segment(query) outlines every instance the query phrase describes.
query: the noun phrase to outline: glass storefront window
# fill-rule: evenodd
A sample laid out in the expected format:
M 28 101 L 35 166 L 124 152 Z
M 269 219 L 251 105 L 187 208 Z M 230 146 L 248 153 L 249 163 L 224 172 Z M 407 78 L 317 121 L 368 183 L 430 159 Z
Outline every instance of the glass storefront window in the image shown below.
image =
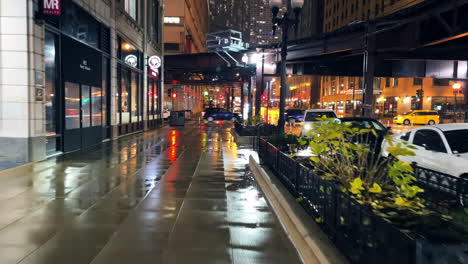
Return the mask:
M 81 101 L 82 107 L 81 105 L 82 113 L 82 126 L 83 128 L 92 126 L 91 125 L 91 105 L 90 90 L 90 86 L 86 85 L 82 85 L 81 88 Z
M 106 94 L 108 87 L 108 74 L 109 70 L 108 69 L 109 61 L 108 57 L 103 60 L 103 70 L 102 89 L 102 110 L 101 108 L 102 116 L 102 126 L 105 127 L 107 126 L 107 92 Z M 108 138 L 107 132 L 108 131 L 104 132 L 104 138 Z
M 46 133 L 48 136 L 55 135 L 57 131 L 56 116 L 57 111 L 56 90 L 56 70 L 57 72 L 56 63 L 57 42 L 56 39 L 57 39 L 56 35 L 46 31 L 45 35 L 44 48 L 45 72 L 45 111 Z
M 65 85 L 65 128 L 67 130 L 80 128 L 80 96 L 79 85 L 74 83 L 70 83 L 66 82 Z
M 135 20 L 137 20 L 137 0 L 124 0 L 124 8 L 127 13 Z
M 99 28 L 100 30 L 99 22 L 90 15 L 75 4 L 73 3 L 67 3 L 70 1 L 67 1 L 66 7 L 62 9 L 64 13 L 61 17 L 62 19 L 62 31 L 67 34 L 94 47 L 99 48 Z
M 138 81 L 138 77 L 137 73 L 133 72 L 131 72 L 131 100 L 132 122 L 136 122 L 140 121 L 139 114 L 139 96 Z
M 120 93 L 121 99 L 121 122 L 122 124 L 126 124 L 130 123 L 129 101 L 129 96 L 128 85 L 129 81 L 128 77 L 129 73 L 127 69 L 122 69 L 121 80 L 121 95 Z
M 150 79 L 148 79 L 148 114 L 149 120 L 154 120 L 154 116 L 155 94 L 154 84 L 154 80 Z
M 101 88 L 99 87 L 92 87 L 91 90 L 91 104 L 92 122 L 92 126 L 101 126 L 102 124 L 102 95 Z

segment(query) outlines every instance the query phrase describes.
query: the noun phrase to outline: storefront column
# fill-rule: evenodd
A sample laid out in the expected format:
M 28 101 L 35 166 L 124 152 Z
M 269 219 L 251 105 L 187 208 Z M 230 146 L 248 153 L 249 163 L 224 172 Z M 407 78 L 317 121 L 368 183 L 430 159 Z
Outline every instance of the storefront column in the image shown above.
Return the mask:
M 0 159 L 0 164 L 10 164 L 14 166 L 33 161 L 45 159 L 46 145 L 44 118 L 44 77 L 43 54 L 44 30 L 43 26 L 33 26 L 33 0 L 19 0 L 17 1 L 9 1 L 5 6 L 2 1 L 0 12 L 0 44 L 0 96 L 0 144 L 4 150 Z

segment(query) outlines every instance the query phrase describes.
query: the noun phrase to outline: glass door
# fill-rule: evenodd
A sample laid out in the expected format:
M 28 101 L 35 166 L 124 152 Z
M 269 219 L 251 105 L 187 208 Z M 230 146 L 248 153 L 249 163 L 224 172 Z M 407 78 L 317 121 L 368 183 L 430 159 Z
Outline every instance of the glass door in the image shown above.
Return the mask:
M 98 144 L 102 141 L 102 92 L 101 87 L 97 87 L 85 85 L 81 85 L 81 98 L 82 120 L 82 148 L 84 148 Z
M 88 85 L 83 85 L 67 82 L 65 85 L 65 120 L 64 143 L 64 148 L 66 152 L 77 150 L 100 143 L 102 140 L 102 92 L 100 87 L 92 87 Z
M 80 85 L 75 83 L 65 82 L 65 120 L 64 143 L 64 151 L 67 152 L 77 150 L 81 148 L 81 122 Z

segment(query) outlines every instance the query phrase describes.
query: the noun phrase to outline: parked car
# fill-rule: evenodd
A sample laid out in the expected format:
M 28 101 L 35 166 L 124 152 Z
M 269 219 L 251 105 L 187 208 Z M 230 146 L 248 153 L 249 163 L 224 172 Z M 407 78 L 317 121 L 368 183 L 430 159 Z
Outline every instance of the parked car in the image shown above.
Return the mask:
M 303 121 L 304 117 L 304 110 L 298 109 L 289 109 L 285 111 L 285 120 L 292 126 L 293 126 L 297 123 L 299 123 Z
M 396 116 L 394 119 L 394 123 L 397 124 L 411 125 L 412 124 L 434 125 L 440 123 L 440 118 L 438 112 L 433 110 L 417 110 Z
M 338 121 L 336 113 L 332 110 L 320 109 L 312 109 L 310 110 L 306 110 L 304 117 L 300 135 L 305 136 L 314 128 L 313 124 L 317 122 L 319 122 L 318 119 L 324 116 L 328 118 L 336 118 Z
M 230 112 L 225 109 L 221 108 L 208 108 L 206 109 L 205 110 L 204 119 L 205 119 L 210 122 L 219 120 L 223 120 L 240 121 L 240 118 L 238 114 Z
M 372 129 L 377 133 L 377 137 L 371 132 L 366 134 L 360 139 L 353 139 L 356 141 L 364 141 L 370 145 L 371 149 L 375 150 L 375 154 L 379 155 L 381 148 L 381 146 L 385 136 L 392 133 L 390 127 L 386 127 L 381 123 L 375 119 L 369 118 L 359 117 L 361 118 L 340 118 L 341 123 L 350 123 L 352 127 L 363 129 Z
M 468 124 L 442 124 L 440 125 L 428 126 L 417 128 L 401 134 L 395 135 L 393 139 L 397 142 L 405 141 L 415 147 L 414 151 L 416 155 L 399 157 L 403 161 L 410 163 L 414 162 L 420 167 L 458 177 L 468 178 Z M 390 145 L 385 139 L 382 144 L 383 154 L 386 158 L 390 155 L 386 150 Z

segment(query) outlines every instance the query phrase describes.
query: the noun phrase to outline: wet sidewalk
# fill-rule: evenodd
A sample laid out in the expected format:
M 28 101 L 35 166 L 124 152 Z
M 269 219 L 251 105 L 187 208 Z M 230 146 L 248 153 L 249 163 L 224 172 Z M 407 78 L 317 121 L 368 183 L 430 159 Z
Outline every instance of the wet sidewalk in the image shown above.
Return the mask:
M 250 150 L 236 145 L 229 132 L 231 123 L 173 128 L 168 128 L 124 138 L 116 142 L 106 143 L 101 147 L 32 165 L 0 173 L 0 263 L 32 263 L 36 264 L 71 263 L 229 263 L 300 263 L 299 258 L 258 188 L 247 167 Z

